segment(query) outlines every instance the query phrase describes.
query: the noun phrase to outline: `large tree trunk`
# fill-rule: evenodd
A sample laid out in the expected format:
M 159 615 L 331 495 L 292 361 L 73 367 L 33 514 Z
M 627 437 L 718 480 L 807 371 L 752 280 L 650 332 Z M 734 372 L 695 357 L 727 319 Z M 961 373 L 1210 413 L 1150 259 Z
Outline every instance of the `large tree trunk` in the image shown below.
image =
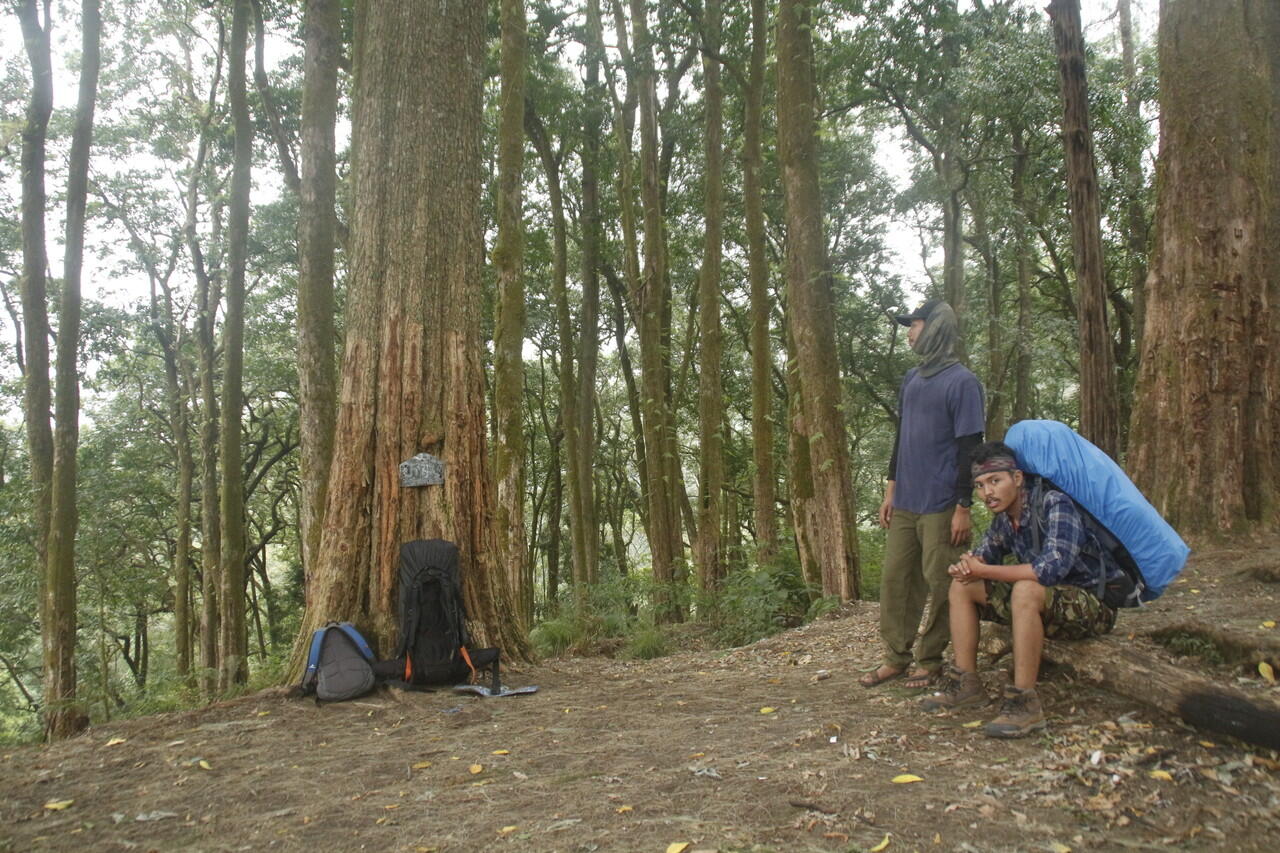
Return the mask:
M 486 443 L 485 397 L 480 328 L 482 297 L 481 146 L 485 6 L 468 0 L 444 0 L 426 5 L 362 2 L 355 13 L 354 212 L 351 239 L 351 284 L 335 450 L 312 599 L 294 653 L 294 669 L 300 672 L 307 638 L 324 620 L 345 619 L 359 623 L 385 653 L 397 638 L 397 554 L 403 541 L 439 537 L 458 544 L 465 597 L 476 643 L 500 646 L 509 658 L 529 656 L 498 561 Z M 443 460 L 444 484 L 405 488 L 400 485 L 398 464 L 424 451 Z
M 722 12 L 719 0 L 707 0 L 703 30 L 707 48 L 703 58 L 705 113 L 704 122 L 705 168 L 705 225 L 703 261 L 699 279 L 698 315 L 699 325 L 699 505 L 695 558 L 701 589 L 714 589 L 725 574 L 721 538 L 722 534 L 725 437 L 724 432 L 724 404 L 721 371 L 723 344 L 720 310 L 723 216 L 723 92 L 721 88 L 719 58 Z
M 817 156 L 816 92 L 810 8 L 800 0 L 782 0 L 778 15 L 778 129 L 787 222 L 787 305 L 789 324 L 795 341 L 801 394 L 799 404 L 803 414 L 813 482 L 815 527 L 812 538 L 821 569 L 823 594 L 848 600 L 859 596 L 858 546 L 853 515 L 854 504 L 835 338 L 833 282 L 826 256 Z
M 245 503 L 241 440 L 243 388 L 245 284 L 248 242 L 253 129 L 248 109 L 245 67 L 248 30 L 251 12 L 250 0 L 235 0 L 229 50 L 228 91 L 234 129 L 233 160 L 228 223 L 228 268 L 225 319 L 223 329 L 224 372 L 220 434 L 221 482 L 221 561 L 220 576 L 219 689 L 224 691 L 247 680 L 247 632 L 245 618 L 245 566 L 246 560 Z
M 524 145 L 524 67 L 526 32 L 523 0 L 501 0 L 501 89 L 499 105 L 498 180 L 496 205 L 498 233 L 491 258 L 498 284 L 495 310 L 493 395 L 496 436 L 493 452 L 494 476 L 497 488 L 494 518 L 501 566 L 516 603 L 526 602 L 523 566 L 525 550 L 524 389 L 523 345 L 525 321 L 525 304 L 523 270 L 522 176 Z M 520 610 L 519 616 L 526 624 L 533 614 Z
M 652 43 L 647 18 L 647 4 L 640 0 L 631 0 L 632 56 L 639 102 L 641 153 L 641 196 L 642 202 L 644 270 L 634 302 L 641 347 L 643 425 L 649 477 L 645 485 L 649 507 L 649 529 L 654 581 L 661 591 L 658 603 L 659 619 L 673 621 L 683 619 L 683 608 L 678 602 L 677 584 L 683 577 L 683 544 L 676 492 L 682 479 L 679 475 L 674 430 L 675 426 L 669 403 L 666 316 L 669 306 L 665 229 L 662 213 L 657 120 L 658 110 Z
M 336 172 L 335 133 L 338 64 L 341 58 L 341 0 L 307 0 L 304 23 L 304 78 L 302 99 L 298 231 L 298 350 L 300 461 L 300 518 L 303 567 L 309 574 L 320 537 L 337 409 L 334 277 Z
M 1134 157 L 1127 161 L 1124 182 L 1127 197 L 1124 228 L 1128 253 L 1128 288 L 1132 302 L 1133 325 L 1135 332 L 1134 351 L 1141 352 L 1141 339 L 1145 310 L 1145 284 L 1150 227 L 1143 201 L 1144 180 L 1140 157 Z M 1139 84 L 1130 0 L 1118 0 L 1119 29 L 1124 74 L 1125 110 L 1131 124 L 1136 127 L 1142 122 L 1142 98 Z
M 765 0 L 751 0 L 752 47 L 745 100 L 743 166 L 743 200 L 747 241 L 751 323 L 750 336 L 751 353 L 753 493 L 757 562 L 762 565 L 770 564 L 778 552 L 778 532 L 774 457 L 773 384 L 773 356 L 769 333 L 771 302 L 768 284 L 769 269 L 767 260 L 762 181 L 763 165 L 762 145 L 765 62 L 768 37 Z
M 1118 410 L 1113 345 L 1107 322 L 1107 301 L 1097 174 L 1089 118 L 1084 49 L 1079 0 L 1051 0 L 1048 7 L 1057 46 L 1058 65 L 1064 109 L 1063 127 L 1078 297 L 1078 320 L 1080 355 L 1080 432 L 1113 458 L 1118 458 L 1119 437 Z
M 1277 220 L 1280 216 L 1280 52 L 1280 9 L 1268 0 L 1193 1 L 1162 2 L 1160 27 L 1161 127 L 1155 248 L 1147 283 L 1146 323 L 1130 441 L 1129 468 L 1136 483 L 1171 523 L 1189 535 L 1210 533 L 1277 524 L 1277 346 Z

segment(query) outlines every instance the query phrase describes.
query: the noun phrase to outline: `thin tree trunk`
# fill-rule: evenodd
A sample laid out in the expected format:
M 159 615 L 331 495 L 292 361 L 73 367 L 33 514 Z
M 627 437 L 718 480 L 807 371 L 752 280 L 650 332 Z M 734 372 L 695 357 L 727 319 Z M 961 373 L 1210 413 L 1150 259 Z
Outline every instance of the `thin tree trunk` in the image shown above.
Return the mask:
M 806 430 L 814 488 L 815 556 L 821 566 L 823 594 L 846 600 L 859 597 L 859 563 L 848 449 L 835 339 L 833 283 L 826 256 L 817 156 L 816 90 L 810 9 L 799 0 L 783 0 L 779 9 L 778 44 L 778 130 L 787 217 L 787 306 L 789 326 L 795 339 L 801 394 L 799 402 Z
M 351 239 L 351 279 L 341 397 L 324 528 L 316 563 L 316 588 L 294 649 L 294 676 L 300 672 L 306 643 L 313 629 L 327 619 L 346 619 L 361 625 L 384 651 L 397 639 L 397 558 L 401 543 L 420 538 L 444 538 L 458 544 L 464 595 L 476 644 L 499 646 L 509 659 L 522 660 L 529 654 L 498 559 L 487 448 L 481 335 L 483 246 L 480 217 L 482 100 L 485 6 L 468 0 L 443 0 L 424 6 L 360 1 L 355 10 L 354 212 Z M 444 484 L 408 488 L 400 486 L 398 464 L 423 451 L 443 460 Z
M 1031 310 L 1029 213 L 1025 197 L 1025 176 L 1030 157 L 1024 143 L 1022 128 L 1015 128 L 1014 133 L 1014 161 L 1011 180 L 1015 223 L 1015 245 L 1018 293 L 1018 317 L 1016 331 L 1016 368 L 1015 391 L 1012 412 L 1012 422 L 1031 418 Z
M 666 248 L 661 198 L 657 118 L 658 110 L 652 43 L 647 18 L 647 5 L 641 0 L 631 0 L 632 53 L 639 104 L 641 149 L 641 191 L 643 218 L 644 269 L 639 291 L 634 298 L 641 348 L 643 425 L 649 477 L 646 487 L 650 521 L 650 544 L 654 580 L 661 590 L 657 604 L 659 620 L 680 621 L 684 616 L 675 585 L 682 576 L 683 550 L 675 491 L 681 478 L 676 476 L 678 461 L 674 452 L 674 422 L 669 408 L 665 317 L 669 305 Z
M 100 63 L 101 19 L 97 0 L 83 0 L 81 72 L 77 109 L 69 161 L 63 290 L 59 315 L 56 386 L 54 395 L 55 423 L 46 591 L 49 599 L 48 624 L 44 625 L 46 733 L 51 740 L 71 736 L 86 726 L 88 716 L 73 704 L 76 700 L 76 594 L 75 543 L 78 521 L 76 496 L 79 402 L 78 356 L 81 318 L 81 292 L 88 175 Z
M 242 469 L 241 426 L 243 395 L 244 317 L 253 130 L 248 108 L 245 66 L 251 0 L 236 0 L 233 12 L 228 75 L 229 100 L 234 124 L 233 163 L 229 208 L 226 313 L 223 329 L 224 371 L 220 433 L 221 483 L 221 557 L 220 576 L 219 689 L 225 691 L 248 680 L 247 633 L 245 619 L 245 567 L 246 555 L 244 483 Z
M 319 541 L 333 447 L 337 405 L 334 276 L 336 175 L 335 133 L 338 65 L 341 57 L 341 0 L 307 0 L 304 21 L 304 76 L 302 102 L 298 230 L 298 350 L 300 457 L 299 461 L 301 541 L 304 571 L 309 576 Z
M 725 445 L 723 428 L 724 406 L 721 367 L 723 344 L 720 309 L 723 215 L 723 93 L 720 82 L 719 54 L 722 24 L 722 12 L 719 0 L 706 0 L 703 33 L 708 53 L 704 53 L 703 62 L 705 113 L 704 126 L 705 163 L 704 250 L 699 282 L 698 320 L 699 324 L 699 499 L 695 556 L 700 585 L 703 590 L 715 589 L 724 575 L 721 535 L 723 516 L 724 451 Z
M 523 345 L 525 322 L 525 302 L 523 272 L 522 176 L 524 143 L 526 25 L 523 0 L 501 0 L 501 88 L 499 110 L 497 217 L 497 234 L 492 260 L 497 282 L 494 340 L 494 414 L 497 432 L 493 455 L 496 486 L 495 523 L 500 562 L 516 603 L 525 602 L 523 562 L 526 544 L 524 510 L 525 493 L 523 398 L 524 386 Z M 521 623 L 528 623 L 533 614 L 520 609 Z
M 1114 458 L 1118 455 L 1119 427 L 1113 344 L 1107 322 L 1100 206 L 1096 167 L 1089 118 L 1084 49 L 1079 0 L 1051 0 L 1048 7 L 1057 46 L 1059 75 L 1064 105 L 1063 126 L 1077 284 L 1080 357 L 1080 430 L 1083 435 Z
M 1128 460 L 1134 481 L 1167 519 L 1185 535 L 1206 535 L 1278 524 L 1276 375 L 1278 278 L 1275 223 L 1280 214 L 1280 119 L 1280 8 L 1265 0 L 1224 0 L 1220 2 L 1162 2 L 1159 40 L 1161 130 L 1154 254 L 1147 283 L 1148 301 Z
M 774 456 L 773 390 L 772 382 L 773 356 L 769 333 L 769 318 L 771 313 L 762 186 L 763 160 L 762 147 L 766 49 L 767 41 L 765 0 L 751 0 L 752 42 L 744 124 L 743 179 L 744 209 L 748 247 L 748 275 L 750 280 L 753 489 L 757 563 L 765 566 L 774 560 L 778 551 L 778 534 Z

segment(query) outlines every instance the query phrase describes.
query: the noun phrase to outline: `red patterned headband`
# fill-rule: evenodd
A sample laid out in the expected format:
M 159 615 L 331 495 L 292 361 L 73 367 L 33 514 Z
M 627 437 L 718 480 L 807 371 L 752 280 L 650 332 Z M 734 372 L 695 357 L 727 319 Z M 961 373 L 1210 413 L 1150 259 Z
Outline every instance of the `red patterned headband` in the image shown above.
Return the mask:
M 1016 459 L 1012 456 L 1002 456 L 990 457 L 980 462 L 973 463 L 971 467 L 971 474 L 974 479 L 986 474 L 1001 471 L 1011 472 L 1020 470 Z

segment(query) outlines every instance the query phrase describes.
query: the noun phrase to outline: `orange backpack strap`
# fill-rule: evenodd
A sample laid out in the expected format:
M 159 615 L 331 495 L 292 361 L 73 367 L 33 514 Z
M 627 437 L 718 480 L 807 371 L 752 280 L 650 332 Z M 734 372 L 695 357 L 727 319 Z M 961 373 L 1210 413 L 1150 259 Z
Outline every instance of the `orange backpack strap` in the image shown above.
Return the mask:
M 460 646 L 461 655 L 464 661 L 467 665 L 471 673 L 469 679 L 470 683 L 476 683 L 478 680 L 478 676 L 467 649 L 465 646 Z

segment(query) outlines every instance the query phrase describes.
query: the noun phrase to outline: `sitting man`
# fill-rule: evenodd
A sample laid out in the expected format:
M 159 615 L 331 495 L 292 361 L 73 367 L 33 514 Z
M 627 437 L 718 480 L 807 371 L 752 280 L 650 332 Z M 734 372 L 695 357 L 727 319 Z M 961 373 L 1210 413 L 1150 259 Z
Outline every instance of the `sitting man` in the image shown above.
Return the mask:
M 980 545 L 948 568 L 952 581 L 949 593 L 950 629 L 956 664 L 937 691 L 923 700 L 922 707 L 928 711 L 986 705 L 990 700 L 976 669 L 980 619 L 1011 625 L 1014 665 L 1013 684 L 1006 687 L 1000 715 L 985 725 L 984 732 L 991 737 L 1018 738 L 1046 725 L 1036 688 L 1044 638 L 1078 639 L 1105 634 L 1113 628 L 1117 614 L 1094 594 L 1101 586 L 1101 576 L 1112 577 L 1121 570 L 1085 525 L 1081 512 L 1070 497 L 1054 488 L 1033 488 L 1034 478 L 1020 470 L 1014 451 L 1001 442 L 987 442 L 974 450 L 971 457 L 973 480 L 980 498 L 995 516 Z M 1005 556 L 1015 555 L 1017 565 L 1003 565 Z

